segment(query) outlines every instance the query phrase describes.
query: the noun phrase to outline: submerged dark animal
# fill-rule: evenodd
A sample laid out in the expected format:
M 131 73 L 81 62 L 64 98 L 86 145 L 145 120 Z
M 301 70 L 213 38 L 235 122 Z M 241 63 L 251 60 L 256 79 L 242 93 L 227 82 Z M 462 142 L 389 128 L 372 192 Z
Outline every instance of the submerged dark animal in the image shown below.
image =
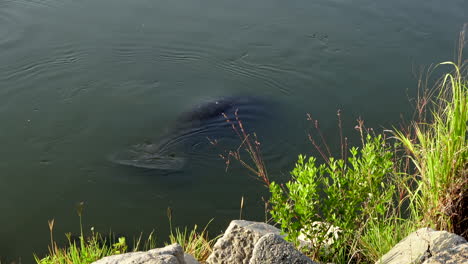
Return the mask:
M 188 159 L 193 158 L 203 159 L 207 151 L 206 146 L 210 146 L 210 140 L 218 142 L 228 139 L 230 139 L 240 145 L 240 142 L 232 128 L 232 124 L 237 125 L 237 120 L 241 120 L 245 127 L 252 131 L 259 128 L 271 111 L 264 100 L 254 97 L 227 97 L 201 103 L 180 116 L 175 127 L 170 132 L 155 143 L 145 143 L 134 145 L 128 150 L 117 154 L 112 157 L 112 161 L 119 164 L 150 169 L 173 170 L 181 169 L 185 164 Z M 211 156 L 216 157 L 216 154 L 210 153 Z

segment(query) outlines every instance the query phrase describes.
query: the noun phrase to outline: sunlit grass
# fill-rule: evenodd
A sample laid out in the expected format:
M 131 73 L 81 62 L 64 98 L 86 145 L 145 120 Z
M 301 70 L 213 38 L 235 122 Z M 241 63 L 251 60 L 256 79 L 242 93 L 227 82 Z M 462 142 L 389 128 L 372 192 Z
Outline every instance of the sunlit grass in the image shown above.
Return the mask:
M 166 245 L 170 244 L 177 243 L 183 248 L 184 252 L 189 254 L 199 261 L 205 262 L 209 255 L 211 254 L 213 246 L 216 241 L 217 237 L 209 239 L 208 235 L 207 228 L 211 221 L 199 232 L 196 224 L 190 231 L 186 226 L 184 229 L 176 228 L 174 232 L 171 231 L 169 238 L 170 243 L 166 243 Z
M 133 246 L 129 247 L 128 242 L 125 237 L 116 237 L 112 234 L 105 236 L 91 228 L 91 235 L 85 236 L 83 229 L 82 219 L 83 203 L 80 203 L 77 210 L 80 221 L 80 236 L 76 239 L 69 233 L 66 234 L 68 244 L 64 247 L 59 247 L 54 238 L 54 226 L 55 222 L 53 219 L 48 222 L 50 234 L 50 244 L 48 247 L 49 251 L 47 255 L 41 258 L 34 254 L 35 261 L 39 264 L 87 264 L 98 260 L 104 257 L 129 252 L 146 251 L 158 247 L 157 241 L 154 232 L 151 232 L 145 239 L 142 234 L 137 238 L 133 240 Z M 184 252 L 192 255 L 199 261 L 204 262 L 211 253 L 213 244 L 217 238 L 209 239 L 208 236 L 207 228 L 211 221 L 199 232 L 196 224 L 192 230 L 176 228 L 173 233 L 172 227 L 170 209 L 168 209 L 168 215 L 170 222 L 170 233 L 169 237 L 170 243 L 179 243 L 184 250 Z
M 80 221 L 80 234 L 77 241 L 73 239 L 70 233 L 66 234 L 68 242 L 67 247 L 62 248 L 58 246 L 53 236 L 54 224 L 55 223 L 54 219 L 50 220 L 48 223 L 50 234 L 49 254 L 45 257 L 41 258 L 34 254 L 35 261 L 39 264 L 84 264 L 91 263 L 106 256 L 118 254 L 126 252 L 128 248 L 124 237 L 119 237 L 116 242 L 113 236 L 105 237 L 99 233 L 94 231 L 94 228 L 91 228 L 91 234 L 89 237 L 85 237 L 83 231 L 82 219 L 83 203 L 80 203 L 77 210 Z
M 453 66 L 454 71 L 445 75 L 440 84 L 438 93 L 433 100 L 434 108 L 431 113 L 432 118 L 427 122 L 413 122 L 412 127 L 415 135 L 406 134 L 400 131 L 396 131 L 397 138 L 401 141 L 408 151 L 417 170 L 415 181 L 408 183 L 407 188 L 410 194 L 410 207 L 414 216 L 427 225 L 440 229 L 454 231 L 453 215 L 466 215 L 465 208 L 458 208 L 459 199 L 466 199 L 468 178 L 468 154 L 467 133 L 468 111 L 468 95 L 467 80 L 463 73 L 463 65 L 457 65 L 451 62 L 446 62 L 439 64 Z
M 411 220 L 394 217 L 390 217 L 381 221 L 373 221 L 369 222 L 369 226 L 367 226 L 366 231 L 359 239 L 360 247 L 366 259 L 376 262 L 383 255 L 391 249 L 400 241 L 412 232 L 416 230 L 415 223 Z

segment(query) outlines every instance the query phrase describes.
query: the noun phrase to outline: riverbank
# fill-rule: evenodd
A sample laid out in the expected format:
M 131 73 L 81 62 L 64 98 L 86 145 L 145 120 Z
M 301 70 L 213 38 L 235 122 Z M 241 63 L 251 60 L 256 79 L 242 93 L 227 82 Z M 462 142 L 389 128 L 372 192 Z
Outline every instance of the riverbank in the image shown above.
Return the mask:
M 401 241 L 415 231 L 429 233 L 436 232 L 428 228 L 454 233 L 466 238 L 468 234 L 468 150 L 467 135 L 468 113 L 468 96 L 467 65 L 461 56 L 456 63 L 444 62 L 434 68 L 451 67 L 432 87 L 422 87 L 422 92 L 417 100 L 415 119 L 408 126 L 380 132 L 365 126 L 364 121 L 359 120 L 356 128 L 361 137 L 361 146 L 348 148 L 346 138 L 341 135 L 341 157 L 332 156 L 324 140 L 318 125 L 318 120 L 308 119 L 315 125 L 316 131 L 308 136 L 311 142 L 321 155 L 324 162 L 320 163 L 317 158 L 300 155 L 289 181 L 277 182 L 270 180 L 261 153 L 260 145 L 255 136 L 246 133 L 240 121 L 238 126 L 233 126 L 240 138 L 241 146 L 224 157 L 226 161 L 237 160 L 259 179 L 270 190 L 271 197 L 267 204 L 272 222 L 281 227 L 274 234 L 281 237 L 270 237 L 274 243 L 285 243 L 298 250 L 297 257 L 308 256 L 306 261 L 345 263 L 351 261 L 357 263 L 375 263 L 389 252 Z M 93 230 L 88 237 L 82 229 L 77 240 L 67 235 L 69 246 L 61 249 L 55 242 L 53 235 L 54 219 L 49 224 L 51 238 L 48 256 L 36 257 L 37 263 L 90 263 L 106 256 L 132 251 L 146 250 L 157 247 L 151 235 L 145 240 L 139 237 L 131 248 L 124 238 L 106 238 Z M 199 231 L 196 226 L 191 230 L 171 229 L 171 234 L 166 244 L 179 244 L 183 250 L 201 262 L 209 261 L 213 253 L 223 240 L 209 238 L 205 228 Z M 429 251 L 430 255 L 446 254 L 453 248 L 445 248 L 436 252 L 430 248 L 437 245 L 429 244 L 423 253 Z M 339 130 L 342 126 L 340 112 L 338 112 Z M 459 43 L 464 44 L 464 32 Z M 249 156 L 250 160 L 244 160 L 240 158 Z M 170 223 L 172 214 L 168 213 Z M 81 210 L 78 213 L 81 221 Z M 430 258 L 426 256 L 422 262 Z
M 296 263 L 311 264 L 318 264 L 314 260 L 300 251 L 301 248 L 313 246 L 314 242 L 307 240 L 301 240 L 301 246 L 299 250 L 291 243 L 287 242 L 281 230 L 266 223 L 241 220 L 233 220 L 227 228 L 223 235 L 218 239 L 214 245 L 210 243 L 204 245 L 199 243 L 196 238 L 189 241 L 184 240 L 174 241 L 161 248 L 152 248 L 146 251 L 133 251 L 129 253 L 124 253 L 119 250 L 125 250 L 125 242 L 120 239 L 113 247 L 114 252 L 106 252 L 109 256 L 100 257 L 89 252 L 82 251 L 80 256 L 72 254 L 50 259 L 46 258 L 38 261 L 38 263 L 82 263 L 105 264 L 145 264 L 149 263 L 196 264 L 202 263 L 213 264 L 222 263 L 229 264 L 246 263 L 253 264 L 257 263 L 284 264 Z M 464 263 L 468 258 L 468 243 L 463 237 L 444 231 L 438 231 L 428 228 L 422 228 L 414 231 L 376 261 L 367 263 L 401 264 L 410 263 L 434 264 L 439 263 Z M 327 247 L 332 246 L 333 240 L 327 240 Z M 196 233 L 191 233 L 189 238 Z M 339 236 L 339 232 L 334 234 Z
M 316 158 L 300 156 L 289 183 L 277 183 L 270 181 L 261 158 L 260 148 L 255 139 L 246 134 L 242 127 L 237 127 L 244 149 L 255 165 L 249 167 L 269 189 L 272 196 L 269 202 L 269 211 L 273 220 L 282 228 L 275 233 L 284 235 L 285 239 L 314 261 L 341 263 L 352 260 L 358 263 L 372 263 L 377 261 L 408 235 L 422 227 L 427 227 L 454 232 L 467 237 L 467 215 L 466 208 L 468 180 L 467 174 L 468 162 L 467 125 L 468 119 L 468 94 L 466 69 L 453 63 L 446 62 L 436 67 L 452 66 L 455 71 L 445 74 L 436 87 L 421 98 L 418 107 L 420 117 L 405 130 L 393 130 L 389 135 L 366 128 L 361 120 L 357 127 L 362 139 L 362 146 L 343 150 L 341 159 L 328 156 L 326 150 L 321 149 L 311 135 L 311 141 L 323 155 L 325 163 L 319 165 Z M 61 249 L 54 241 L 53 234 L 54 221 L 50 220 L 49 225 L 51 236 L 48 257 L 36 257 L 37 263 L 90 263 L 106 256 L 154 248 L 156 244 L 151 235 L 145 240 L 140 237 L 131 248 L 125 238 L 106 238 L 91 229 L 91 235 L 87 238 L 82 229 L 78 239 L 74 240 L 68 234 L 69 246 Z M 171 229 L 171 234 L 166 244 L 179 244 L 183 250 L 201 262 L 205 262 L 214 250 L 217 237 L 210 239 L 205 228 L 199 231 L 196 225 L 192 230 Z M 240 160 L 240 152 L 231 152 L 231 157 Z M 318 226 L 314 225 L 318 220 L 330 224 Z M 326 199 L 321 201 L 318 193 L 322 191 Z M 309 241 L 306 247 L 300 241 Z M 78 212 L 81 221 L 81 208 Z M 410 162 L 414 164 L 413 171 Z M 171 221 L 170 210 L 168 216 Z

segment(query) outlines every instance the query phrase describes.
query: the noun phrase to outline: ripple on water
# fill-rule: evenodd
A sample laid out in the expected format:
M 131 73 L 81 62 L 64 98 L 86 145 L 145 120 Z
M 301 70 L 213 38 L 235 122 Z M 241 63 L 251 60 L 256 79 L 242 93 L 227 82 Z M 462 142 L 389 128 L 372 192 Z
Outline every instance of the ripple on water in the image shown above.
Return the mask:
M 248 55 L 243 55 L 240 59 L 233 61 L 220 61 L 216 63 L 215 62 L 215 66 L 228 73 L 242 77 L 258 81 L 264 84 L 272 89 L 278 90 L 282 93 L 286 95 L 291 95 L 291 90 L 285 85 L 280 81 L 272 77 L 273 73 L 272 73 L 270 68 L 266 68 L 252 63 L 247 63 L 244 59 Z
M 219 50 L 226 49 L 222 47 L 214 47 L 206 45 L 202 45 L 195 43 L 184 43 L 179 45 L 161 46 L 158 47 L 160 60 L 176 63 L 187 63 L 201 61 L 208 62 L 210 65 L 227 74 L 259 82 L 272 89 L 277 90 L 286 95 L 291 95 L 291 90 L 279 80 L 273 76 L 282 69 L 272 67 L 274 66 L 267 67 L 263 65 L 252 63 L 247 61 L 248 53 L 244 53 L 240 57 L 232 58 L 224 58 L 220 59 L 218 55 L 212 54 L 215 49 L 219 55 L 220 54 Z M 221 54 L 226 54 L 232 52 L 232 50 L 224 50 Z
M 59 5 L 67 2 L 71 2 L 68 0 L 64 1 L 56 0 L 3 0 L 1 1 L 5 3 L 3 4 L 14 4 L 18 6 L 33 7 L 38 7 L 55 8 Z
M 208 56 L 208 54 L 202 50 L 192 49 L 177 49 L 165 47 L 160 47 L 160 52 L 159 57 L 161 60 L 175 62 L 191 62 L 196 61 L 203 60 L 203 58 Z
M 73 49 L 72 45 L 65 44 L 53 48 L 53 54 L 49 54 L 48 56 L 37 57 L 33 60 L 29 57 L 20 58 L 13 64 L 3 72 L 6 80 L 22 80 L 41 77 L 40 76 L 48 78 L 52 74 L 58 70 L 61 72 L 66 72 L 72 68 L 68 66 L 77 63 L 83 55 L 83 52 L 79 52 Z

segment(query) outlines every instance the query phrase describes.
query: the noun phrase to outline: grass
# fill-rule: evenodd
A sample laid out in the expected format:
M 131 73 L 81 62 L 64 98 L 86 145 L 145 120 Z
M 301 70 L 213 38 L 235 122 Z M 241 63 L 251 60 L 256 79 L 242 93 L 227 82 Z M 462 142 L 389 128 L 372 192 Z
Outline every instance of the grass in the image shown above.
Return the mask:
M 395 215 L 381 221 L 372 221 L 366 229 L 366 231 L 363 235 L 359 237 L 359 247 L 366 259 L 373 263 L 377 262 L 379 258 L 389 251 L 395 245 L 412 232 L 416 230 L 416 227 L 414 222 L 410 220 L 396 217 Z
M 410 132 L 396 131 L 395 135 L 403 144 L 417 171 L 414 180 L 407 183 L 406 186 L 409 193 L 410 207 L 413 215 L 425 225 L 457 233 L 468 238 L 468 213 L 466 209 L 468 198 L 468 152 L 467 135 L 468 113 L 468 87 L 466 63 L 460 55 L 457 63 L 449 62 L 440 63 L 437 67 L 445 65 L 453 66 L 453 72 L 445 74 L 435 89 L 428 93 L 435 95 L 426 101 L 432 103 L 432 109 L 423 109 L 426 105 L 419 108 L 430 112 L 430 121 L 423 120 L 413 121 Z M 460 37 L 460 54 L 464 43 L 464 30 Z
M 133 246 L 130 248 L 125 237 L 119 237 L 117 238 L 113 235 L 104 236 L 91 228 L 91 234 L 87 237 L 84 235 L 82 221 L 83 202 L 78 205 L 78 213 L 80 221 L 80 236 L 75 240 L 69 232 L 66 235 L 68 242 L 67 246 L 60 248 L 54 239 L 53 232 L 55 220 L 49 220 L 50 239 L 49 252 L 45 257 L 34 256 L 36 263 L 41 264 L 87 264 L 98 260 L 104 257 L 128 252 L 145 251 L 158 247 L 154 233 L 152 231 L 145 240 L 142 234 L 136 239 L 134 239 Z M 170 243 L 179 243 L 184 250 L 184 252 L 192 255 L 199 261 L 203 263 L 212 251 L 212 247 L 216 239 L 208 239 L 207 229 L 209 222 L 200 233 L 196 224 L 192 230 L 175 228 L 175 232 L 172 231 L 172 223 L 171 226 L 171 233 L 169 237 Z
M 209 240 L 207 228 L 211 221 L 198 233 L 198 226 L 196 225 L 190 230 L 185 227 L 184 229 L 176 228 L 173 233 L 171 229 L 171 233 L 169 236 L 169 243 L 166 243 L 166 245 L 170 244 L 177 243 L 182 246 L 185 252 L 191 255 L 200 262 L 205 263 L 207 258 L 211 254 L 214 244 L 219 236 Z
M 206 260 L 211 253 L 213 247 L 216 240 L 219 236 L 209 240 L 207 229 L 209 225 L 213 220 L 212 218 L 204 227 L 201 232 L 198 232 L 198 226 L 196 225 L 189 231 L 186 226 L 184 229 L 177 228 L 173 229 L 172 224 L 172 210 L 169 206 L 167 209 L 167 215 L 169 222 L 170 232 L 169 239 L 169 243 L 166 242 L 165 245 L 177 243 L 183 248 L 184 252 L 189 254 L 199 261 L 205 263 Z
M 100 233 L 95 232 L 93 227 L 91 230 L 91 235 L 87 239 L 84 235 L 82 225 L 82 218 L 81 216 L 83 205 L 81 202 L 78 209 L 78 212 L 80 220 L 80 234 L 77 240 L 72 238 L 71 234 L 67 232 L 66 236 L 68 241 L 68 246 L 63 248 L 59 247 L 54 239 L 53 234 L 55 220 L 53 219 L 48 222 L 50 234 L 49 254 L 45 258 L 40 258 L 36 255 L 33 256 L 38 264 L 84 264 L 91 263 L 106 256 L 118 254 L 126 252 L 128 248 L 124 237 L 120 237 L 117 241 L 111 236 L 107 238 L 103 237 Z

